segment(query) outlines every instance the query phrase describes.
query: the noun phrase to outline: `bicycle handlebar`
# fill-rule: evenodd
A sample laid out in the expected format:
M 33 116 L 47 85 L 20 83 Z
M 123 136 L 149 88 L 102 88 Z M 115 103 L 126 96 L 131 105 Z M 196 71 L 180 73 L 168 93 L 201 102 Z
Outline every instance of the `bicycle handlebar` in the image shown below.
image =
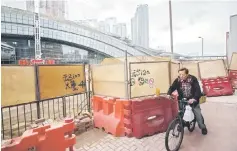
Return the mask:
M 186 98 L 182 98 L 184 99 L 179 100 L 179 102 L 186 103 L 188 103 L 188 100 Z
M 188 103 L 188 99 L 186 98 L 182 98 L 184 99 L 179 100 L 179 102 L 186 103 Z M 176 99 L 172 96 L 170 96 L 170 99 L 173 99 L 171 100 Z

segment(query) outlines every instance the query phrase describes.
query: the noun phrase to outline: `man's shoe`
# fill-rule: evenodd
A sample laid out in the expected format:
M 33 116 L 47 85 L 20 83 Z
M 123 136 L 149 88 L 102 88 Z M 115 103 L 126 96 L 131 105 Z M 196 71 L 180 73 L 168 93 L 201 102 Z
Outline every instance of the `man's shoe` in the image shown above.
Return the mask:
M 208 131 L 207 130 L 205 127 L 203 130 L 202 128 L 202 134 L 205 135 L 206 135 Z

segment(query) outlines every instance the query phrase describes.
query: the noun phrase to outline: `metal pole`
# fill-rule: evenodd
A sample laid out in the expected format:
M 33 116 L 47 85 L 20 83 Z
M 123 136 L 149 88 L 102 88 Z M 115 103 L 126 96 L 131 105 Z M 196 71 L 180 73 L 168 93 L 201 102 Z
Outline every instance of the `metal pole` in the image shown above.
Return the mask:
M 127 48 L 126 46 L 125 54 L 124 69 L 125 70 L 124 73 L 125 79 L 124 77 L 125 81 L 125 91 L 126 99 L 130 99 L 128 89 L 128 68 L 127 64 L 128 66 L 127 55 Z
M 37 118 L 40 119 L 41 117 L 40 102 L 40 94 L 39 79 L 39 73 L 38 66 L 35 65 L 34 67 L 35 69 L 35 78 L 36 92 L 36 100 L 37 114 Z
M 172 11 L 171 0 L 169 0 L 169 12 L 170 26 L 170 36 L 171 48 L 171 52 L 173 55 L 174 50 L 173 52 L 173 34 L 172 21 Z
M 41 42 L 40 27 L 40 18 L 39 5 L 40 1 L 38 0 L 34 0 L 35 11 L 34 12 L 34 28 L 35 44 L 35 59 L 41 59 Z
M 226 58 L 228 66 L 229 64 L 230 59 L 229 61 L 228 47 L 228 42 L 229 36 L 229 32 L 226 32 Z
M 203 37 L 202 40 L 202 57 L 204 55 L 203 44 Z
M 202 41 L 201 40 L 202 43 L 202 47 L 201 54 L 202 58 L 204 53 L 203 45 L 203 40 L 204 41 L 203 37 L 197 37 L 200 38 Z
M 88 99 L 88 112 L 91 113 L 91 93 L 90 88 L 91 90 L 90 86 L 91 78 L 91 68 L 89 63 L 88 66 L 88 96 L 89 94 Z

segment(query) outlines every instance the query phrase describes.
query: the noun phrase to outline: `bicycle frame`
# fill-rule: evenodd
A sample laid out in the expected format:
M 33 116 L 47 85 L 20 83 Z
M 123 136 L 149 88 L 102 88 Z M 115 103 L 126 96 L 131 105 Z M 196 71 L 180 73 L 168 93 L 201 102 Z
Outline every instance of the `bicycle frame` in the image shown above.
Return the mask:
M 176 118 L 178 118 L 181 122 L 183 127 L 186 125 L 184 120 L 183 119 L 184 114 L 185 112 L 185 108 L 188 103 L 187 99 L 181 99 L 183 100 L 179 100 L 178 106 L 179 104 L 179 109 L 178 114 Z
M 183 100 L 179 100 L 179 109 L 178 114 L 174 120 L 170 123 L 168 128 L 166 132 L 165 141 L 166 150 L 171 151 L 169 147 L 169 135 L 172 135 L 177 137 L 181 136 L 177 145 L 175 149 L 172 150 L 178 151 L 182 142 L 184 134 L 184 127 L 188 127 L 188 129 L 191 133 L 194 130 L 196 121 L 195 120 L 191 121 L 192 122 L 194 122 L 194 127 L 191 128 L 190 126 L 190 122 L 189 122 L 185 122 L 183 119 L 184 114 L 185 112 L 186 106 L 188 103 L 187 99 L 181 99 Z M 178 134 L 175 133 L 175 131 L 177 125 Z

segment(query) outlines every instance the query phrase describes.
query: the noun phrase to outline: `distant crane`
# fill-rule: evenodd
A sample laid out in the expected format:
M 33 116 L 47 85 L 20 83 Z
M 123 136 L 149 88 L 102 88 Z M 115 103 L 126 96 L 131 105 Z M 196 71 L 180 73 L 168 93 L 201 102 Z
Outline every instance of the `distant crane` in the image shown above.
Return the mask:
M 40 19 L 39 6 L 40 0 L 34 0 L 34 9 L 35 7 L 34 12 L 34 28 L 35 44 L 35 60 L 40 60 L 41 58 L 42 53 L 41 52 L 41 37 L 40 32 L 41 34 L 40 29 Z

